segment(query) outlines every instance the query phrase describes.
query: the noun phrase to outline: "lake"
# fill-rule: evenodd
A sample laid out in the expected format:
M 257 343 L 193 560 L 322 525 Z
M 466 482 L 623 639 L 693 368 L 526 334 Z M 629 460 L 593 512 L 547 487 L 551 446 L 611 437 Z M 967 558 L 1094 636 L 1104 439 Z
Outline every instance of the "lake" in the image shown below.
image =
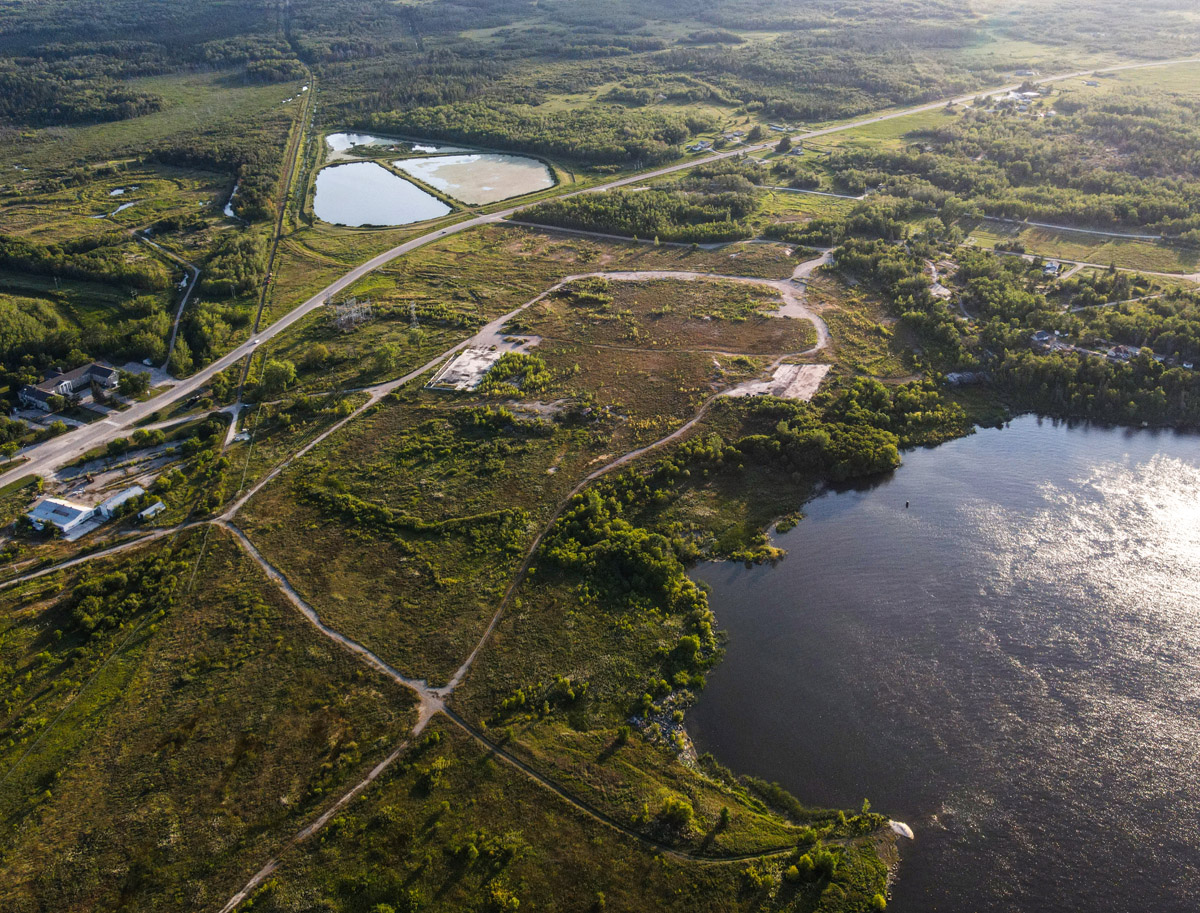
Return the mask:
M 374 162 L 359 162 L 325 167 L 317 175 L 313 209 L 316 216 L 326 222 L 349 226 L 377 225 L 382 226 L 404 225 L 446 215 L 452 210 L 447 204 Z
M 712 586 L 711 602 L 729 649 L 687 720 L 696 745 L 740 772 L 778 781 L 809 804 L 855 808 L 868 796 L 875 809 L 912 825 L 917 839 L 903 842 L 892 913 L 1034 911 L 1196 911 L 1200 884 L 1200 437 L 1078 426 L 1022 417 L 1003 430 L 986 430 L 938 448 L 907 453 L 902 468 L 872 487 L 817 496 L 796 528 L 775 538 L 789 555 L 775 567 L 701 566 L 694 576 Z
M 393 163 L 396 167 L 438 190 L 469 205 L 479 205 L 496 202 L 554 187 L 554 180 L 548 168 L 543 162 L 528 157 L 500 154 L 476 153 L 463 155 L 448 155 L 400 160 Z

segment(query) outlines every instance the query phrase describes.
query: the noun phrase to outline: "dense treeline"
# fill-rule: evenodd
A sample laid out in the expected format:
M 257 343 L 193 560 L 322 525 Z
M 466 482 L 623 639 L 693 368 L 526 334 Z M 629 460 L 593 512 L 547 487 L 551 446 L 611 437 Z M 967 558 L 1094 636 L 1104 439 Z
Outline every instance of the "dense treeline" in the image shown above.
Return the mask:
M 811 44 L 807 37 L 787 36 L 767 46 L 680 48 L 663 53 L 655 62 L 665 71 L 702 75 L 724 93 L 737 98 L 750 111 L 760 111 L 770 117 L 793 121 L 819 121 L 847 117 L 890 105 L 922 101 L 969 89 L 975 82 L 965 70 L 953 71 L 931 56 L 915 58 L 912 52 L 878 49 L 867 55 L 847 54 L 845 47 L 822 47 Z
M 1177 367 L 1168 368 L 1153 358 L 1149 350 L 1145 350 L 1129 363 L 1117 363 L 1101 358 L 1077 355 L 1037 356 L 1028 351 L 1007 351 L 994 367 L 994 380 L 1025 406 L 1047 414 L 1066 417 L 1082 417 L 1111 423 L 1132 424 L 1145 422 L 1192 428 L 1200 427 L 1200 373 Z
M 80 326 L 64 321 L 57 308 L 70 305 L 70 299 L 64 296 L 61 303 L 53 299 L 21 298 L 0 294 L 0 384 L 8 386 L 8 399 L 13 400 L 23 384 L 40 382 L 47 367 L 58 366 L 69 369 L 97 358 L 107 358 L 117 363 L 149 357 L 158 361 L 166 357 L 165 341 L 170 331 L 170 319 L 158 297 L 135 296 L 114 310 L 111 319 Z
M 163 105 L 162 99 L 154 94 L 133 90 L 118 83 L 102 79 L 80 80 L 64 79 L 43 65 L 36 63 L 11 66 L 0 65 L 0 120 L 34 126 L 45 126 L 94 123 L 126 119 L 160 110 Z
M 1095 308 L 1078 315 L 1084 318 L 1086 332 L 1092 336 L 1111 340 L 1119 344 L 1151 348 L 1154 352 L 1181 362 L 1200 363 L 1200 295 L 1174 290 L 1160 298 L 1123 304 L 1118 307 Z M 1123 295 L 1113 300 L 1129 299 L 1129 295 Z
M 16 237 L 0 234 L 0 266 L 43 275 L 107 282 L 122 287 L 146 290 L 162 290 L 170 285 L 170 276 L 160 262 L 149 259 L 132 260 L 126 257 L 127 236 L 114 232 L 54 245 L 44 246 Z
M 212 248 L 202 274 L 200 290 L 207 296 L 218 298 L 229 298 L 250 293 L 256 290 L 263 278 L 267 257 L 267 240 L 259 231 L 249 230 L 223 232 Z
M 271 34 L 275 18 L 268 5 L 248 0 L 239 3 L 203 4 L 125 2 L 108 4 L 49 2 L 8 7 L 0 22 L 0 59 L 0 92 L 0 121 L 33 126 L 53 126 L 122 120 L 161 110 L 165 102 L 158 95 L 133 88 L 126 79 L 174 72 L 184 67 L 239 67 L 246 80 L 264 82 L 303 77 L 305 70 L 288 44 Z M 228 37 L 243 28 L 247 34 Z
M 1119 423 L 1148 423 L 1200 427 L 1200 373 L 1182 366 L 1200 351 L 1200 311 L 1195 296 L 1177 291 L 1156 300 L 1122 305 L 1120 309 L 1096 308 L 1072 312 L 1063 309 L 1061 299 L 1079 293 L 1076 281 L 1047 284 L 1040 263 L 963 248 L 955 280 L 963 304 L 977 320 L 971 329 L 930 293 L 923 260 L 934 252 L 917 242 L 902 246 L 876 241 L 850 240 L 837 253 L 837 266 L 866 280 L 884 295 L 903 326 L 918 336 L 927 359 L 939 369 L 984 371 L 1015 405 L 1049 414 Z M 1114 270 L 1089 282 L 1094 295 L 1120 295 L 1146 285 L 1144 278 L 1125 279 Z M 1033 352 L 1030 338 L 1038 330 L 1057 331 L 1063 343 L 1073 341 L 1082 351 Z M 1105 354 L 1113 343 L 1148 347 L 1130 361 L 1114 360 Z
M 964 357 L 962 330 L 957 319 L 951 315 L 945 304 L 933 295 L 922 258 L 909 247 L 876 240 L 849 239 L 836 253 L 836 264 L 838 268 L 866 280 L 883 295 L 902 326 L 920 338 L 926 357 L 935 365 L 948 370 L 958 365 Z
M 462 104 L 427 107 L 374 114 L 363 119 L 363 126 L 379 131 L 478 144 L 495 148 L 529 151 L 555 157 L 608 165 L 653 165 L 678 157 L 680 144 L 696 132 L 716 126 L 706 121 L 691 121 L 682 115 L 655 110 L 630 112 L 620 108 L 591 108 L 574 111 L 541 111 L 534 107 L 471 102 Z
M 150 358 L 158 362 L 166 357 L 166 339 L 170 331 L 170 319 L 164 306 L 173 287 L 171 271 L 123 233 L 113 232 L 56 245 L 42 246 L 21 238 L 0 235 L 0 266 L 20 272 L 61 279 L 73 279 L 110 286 L 111 291 L 90 287 L 30 292 L 25 296 L 0 294 L 0 368 L 7 380 L 11 400 L 24 384 L 40 382 L 44 370 L 54 365 L 69 369 L 94 358 L 107 358 L 118 361 Z M 108 318 L 94 321 L 87 316 L 96 297 L 103 300 Z M 79 322 L 70 322 L 79 313 Z
M 994 110 L 975 109 L 919 136 L 904 150 L 853 150 L 836 153 L 828 161 L 843 187 L 857 192 L 869 186 L 916 195 L 938 206 L 952 194 L 980 213 L 996 217 L 1162 233 L 1200 245 L 1200 101 L 1167 93 L 1130 90 L 1083 102 L 1066 95 L 1038 102 L 1045 111 L 1057 107 L 1057 116 L 1035 117 L 1019 113 L 1010 102 Z
M 551 226 L 675 242 L 723 242 L 749 237 L 752 232 L 743 220 L 758 208 L 754 195 L 744 192 L 701 193 L 652 189 L 638 192 L 619 190 L 598 194 L 585 194 L 567 199 L 548 201 L 520 214 L 522 220 Z

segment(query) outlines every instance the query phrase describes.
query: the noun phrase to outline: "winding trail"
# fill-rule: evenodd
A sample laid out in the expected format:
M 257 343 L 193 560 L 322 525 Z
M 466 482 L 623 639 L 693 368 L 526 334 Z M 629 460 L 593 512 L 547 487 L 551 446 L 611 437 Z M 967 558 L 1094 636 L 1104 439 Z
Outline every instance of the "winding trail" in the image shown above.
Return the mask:
M 161 370 L 166 370 L 174 350 L 180 324 L 187 305 L 198 285 L 201 274 L 200 268 L 153 241 L 140 231 L 134 231 L 130 234 L 137 240 L 149 246 L 190 272 L 190 279 L 178 307 L 173 321 L 165 358 L 161 366 Z
M 25 448 L 22 454 L 29 461 L 22 466 L 0 473 L 0 488 L 26 474 L 45 475 L 87 451 L 121 435 L 146 416 L 198 391 L 216 374 L 252 355 L 259 344 L 279 335 L 367 275 L 399 257 L 453 234 L 502 221 L 543 201 L 536 200 L 439 227 L 381 253 L 359 265 L 220 358 L 152 400 L 134 406 L 120 414 L 120 419 L 93 423 L 68 434 Z M 804 141 L 943 108 L 949 103 L 966 104 L 978 97 L 989 97 L 1018 89 L 1018 83 L 824 126 L 792 137 L 796 141 Z M 554 197 L 560 199 L 621 188 L 749 153 L 766 151 L 774 146 L 773 140 L 754 146 L 744 146 L 668 165 Z M 1039 79 L 1038 84 L 1049 84 L 1101 72 L 1115 72 L 1200 62 L 1200 58 L 1188 57 L 1087 69 Z
M 411 746 L 412 738 L 406 738 L 385 758 L 381 761 L 359 782 L 316 819 L 295 835 L 257 872 L 250 879 L 221 909 L 221 913 L 230 913 L 265 882 L 278 867 L 280 858 L 285 854 L 317 833 L 331 820 L 365 790 L 397 760 Z
M 984 216 L 983 221 L 1003 224 L 1024 226 L 1110 238 L 1130 240 L 1161 241 L 1166 240 L 1162 234 L 1152 235 L 1083 228 L 1037 221 L 988 216 Z
M 479 642 L 445 686 L 436 689 L 424 681 L 406 677 L 364 646 L 327 626 L 280 571 L 270 564 L 232 520 L 245 504 L 286 468 L 399 387 L 418 378 L 473 342 L 497 338 L 509 320 L 569 282 L 591 275 L 635 281 L 670 279 L 686 281 L 728 281 L 776 288 L 784 302 L 778 315 L 811 320 L 819 338 L 809 354 L 827 347 L 831 339 L 826 324 L 804 304 L 804 288 L 813 271 L 829 261 L 829 252 L 798 267 L 790 279 L 776 280 L 681 271 L 643 271 L 585 274 L 569 277 L 407 375 L 369 389 L 367 402 L 286 458 L 213 520 L 193 522 L 138 538 L 0 584 L 0 588 L 126 551 L 194 526 L 217 525 L 229 533 L 316 630 L 388 678 L 413 692 L 419 701 L 418 719 L 410 735 L 355 785 L 274 854 L 224 906 L 221 913 L 230 913 L 276 871 L 281 855 L 313 836 L 391 766 L 439 713 L 499 757 L 589 817 L 665 854 L 694 863 L 728 863 L 791 851 L 788 847 L 735 857 L 699 857 L 664 846 L 625 825 L 570 792 L 474 730 L 446 704 L 491 637 L 518 587 L 524 580 L 547 533 L 579 492 L 601 477 L 684 436 L 699 423 L 724 390 L 707 398 L 692 418 L 670 434 L 615 459 L 584 477 L 563 500 L 536 536 Z M 26 450 L 28 463 L 0 475 L 0 486 L 28 473 L 45 474 L 123 432 L 144 417 L 200 389 L 212 376 L 252 354 L 260 343 L 280 334 L 369 273 L 403 255 L 455 233 L 501 221 L 537 202 L 471 218 L 431 231 L 384 252 L 358 266 L 229 353 L 149 403 L 137 404 L 121 415 L 121 421 L 103 421 Z M 564 195 L 604 192 L 772 146 L 769 142 L 678 163 Z M 814 130 L 797 138 L 803 140 L 857 128 L 944 107 L 944 100 Z M 1113 67 L 1104 72 L 1200 61 L 1190 58 Z M 1042 84 L 1088 75 L 1089 70 L 1038 80 Z M 1005 93 L 1016 87 L 1004 87 L 983 94 Z M 952 100 L 957 103 L 970 102 L 975 94 Z M 780 355 L 775 365 L 792 355 Z
M 1139 297 L 1117 301 L 1096 304 L 1072 306 L 1068 310 L 1069 313 L 1075 313 L 1090 310 L 1117 307 L 1123 305 L 1136 303 L 1163 298 L 1166 293 L 1157 293 Z
M 208 521 L 200 520 L 166 528 L 125 540 L 111 546 L 71 559 L 24 574 L 0 581 L 0 590 L 56 573 L 87 563 L 120 554 L 143 546 L 177 533 L 207 525 Z

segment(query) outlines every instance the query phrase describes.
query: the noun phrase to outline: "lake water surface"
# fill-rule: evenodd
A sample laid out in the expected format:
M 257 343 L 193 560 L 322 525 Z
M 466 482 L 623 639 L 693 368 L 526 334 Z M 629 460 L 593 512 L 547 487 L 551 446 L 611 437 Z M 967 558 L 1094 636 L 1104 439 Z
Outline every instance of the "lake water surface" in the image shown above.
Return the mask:
M 868 796 L 876 809 L 913 825 L 917 840 L 902 843 L 902 861 L 891 912 L 1095 911 L 1181 913 L 1200 906 L 1200 437 L 1073 426 L 1023 416 L 1005 430 L 988 430 L 935 449 L 908 453 L 899 471 L 871 489 L 824 494 L 808 505 L 804 521 L 776 540 L 789 554 L 777 567 L 704 566 L 694 575 L 712 586 L 711 604 L 729 637 L 727 658 L 715 670 L 687 725 L 698 745 L 739 771 L 779 781 L 807 803 L 855 808 Z
M 327 134 L 326 142 L 330 150 L 334 152 L 346 152 L 356 146 L 387 146 L 409 142 L 401 139 L 364 133 L 349 132 Z M 460 147 L 429 143 L 411 142 L 412 150 L 419 153 L 447 153 L 468 151 Z
M 475 153 L 463 155 L 448 155 L 395 161 L 395 166 L 441 192 L 470 205 L 486 204 L 554 187 L 554 180 L 547 166 L 542 162 L 528 157 L 499 154 Z
M 451 212 L 451 208 L 440 200 L 373 161 L 325 167 L 317 175 L 313 208 L 316 216 L 326 222 L 349 226 L 379 225 L 384 226 L 402 225 L 439 217 Z

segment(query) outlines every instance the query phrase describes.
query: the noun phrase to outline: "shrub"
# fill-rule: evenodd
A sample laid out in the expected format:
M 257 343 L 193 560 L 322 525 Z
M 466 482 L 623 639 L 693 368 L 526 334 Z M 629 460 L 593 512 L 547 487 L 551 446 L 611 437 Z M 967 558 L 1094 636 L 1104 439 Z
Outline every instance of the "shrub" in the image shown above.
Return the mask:
M 670 827 L 682 832 L 686 831 L 693 823 L 695 814 L 692 804 L 685 798 L 675 795 L 669 795 L 664 800 L 658 814 L 659 820 Z

